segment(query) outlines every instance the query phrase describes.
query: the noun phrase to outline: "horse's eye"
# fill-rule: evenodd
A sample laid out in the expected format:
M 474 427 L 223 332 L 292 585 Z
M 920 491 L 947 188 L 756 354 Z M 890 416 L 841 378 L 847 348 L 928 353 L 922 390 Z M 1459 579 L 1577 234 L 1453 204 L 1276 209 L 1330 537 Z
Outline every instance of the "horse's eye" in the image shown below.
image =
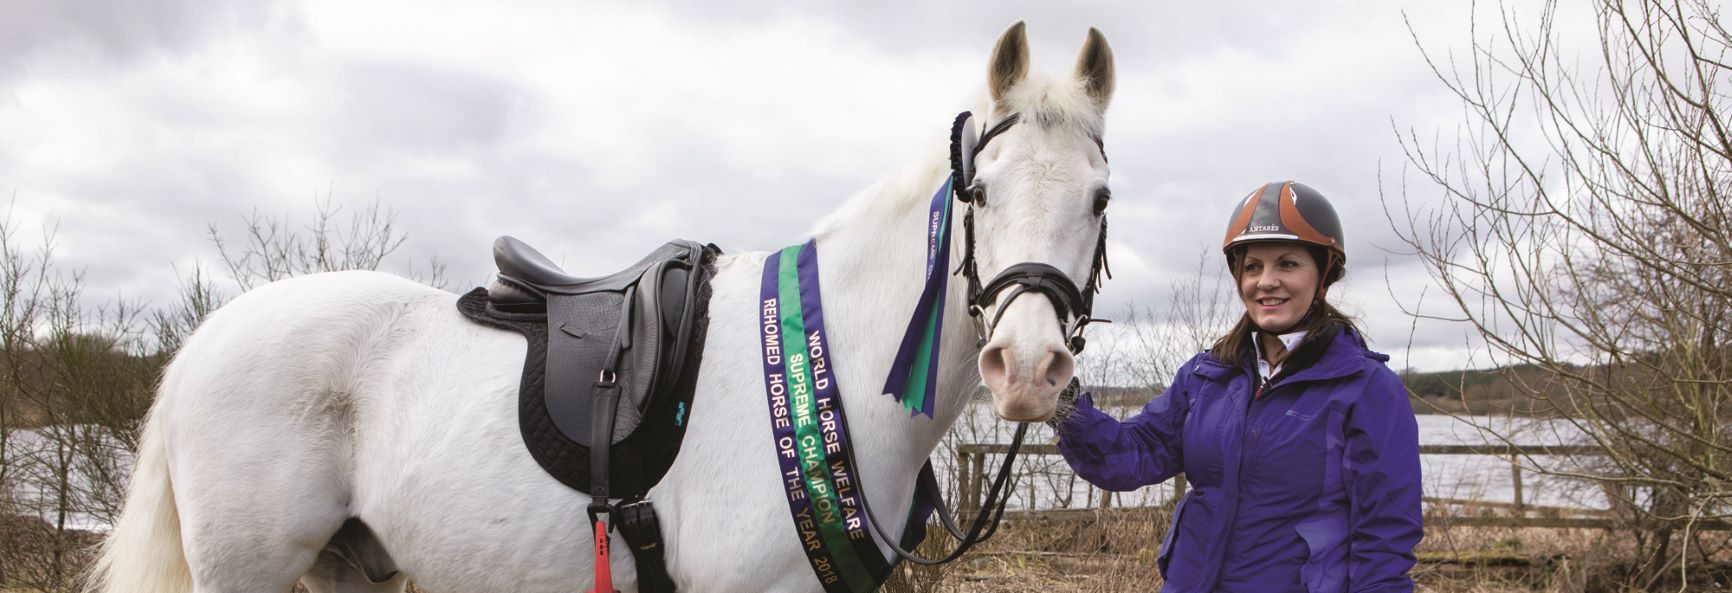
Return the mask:
M 986 191 L 983 186 L 977 184 L 969 188 L 968 192 L 974 205 L 982 207 L 986 206 Z
M 1111 199 L 1111 191 L 1107 188 L 1101 188 L 1095 193 L 1094 212 L 1097 216 L 1103 214 Z

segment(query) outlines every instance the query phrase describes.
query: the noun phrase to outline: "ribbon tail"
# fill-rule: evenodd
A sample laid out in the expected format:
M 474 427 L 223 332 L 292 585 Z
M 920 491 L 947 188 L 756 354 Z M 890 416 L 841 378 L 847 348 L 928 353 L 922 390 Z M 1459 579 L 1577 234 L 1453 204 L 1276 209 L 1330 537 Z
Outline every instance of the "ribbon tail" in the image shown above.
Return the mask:
M 929 418 L 933 417 L 934 404 L 937 395 L 938 375 L 940 368 L 940 349 L 944 319 L 945 294 L 942 287 L 935 299 L 935 304 L 931 315 L 932 321 L 929 346 L 928 379 L 923 387 L 924 395 L 921 399 L 924 404 L 921 411 Z
M 929 315 L 931 297 L 924 293 L 907 327 L 892 365 L 890 373 L 881 393 L 889 394 L 899 401 L 904 401 L 910 393 L 907 388 L 919 359 Z
M 915 360 L 903 394 L 903 405 L 911 414 L 922 413 L 931 416 L 932 385 L 936 383 L 937 342 L 935 338 L 935 317 L 929 314 L 926 316 L 926 324 Z

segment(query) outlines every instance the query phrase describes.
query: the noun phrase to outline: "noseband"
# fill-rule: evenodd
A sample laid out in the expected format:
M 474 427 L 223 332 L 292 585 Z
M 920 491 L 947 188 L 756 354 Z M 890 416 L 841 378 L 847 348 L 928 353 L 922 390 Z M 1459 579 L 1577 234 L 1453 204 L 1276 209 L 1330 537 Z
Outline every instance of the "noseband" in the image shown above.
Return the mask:
M 980 347 L 986 345 L 1004 313 L 1018 297 L 1031 292 L 1043 295 L 1052 303 L 1062 335 L 1067 335 L 1067 347 L 1074 354 L 1080 354 L 1087 345 L 1082 333 L 1088 324 L 1105 321 L 1092 318 L 1093 296 L 1098 293 L 1102 275 L 1111 278 L 1106 252 L 1107 222 L 1103 217 L 1088 279 L 1080 291 L 1069 276 L 1052 265 L 1038 262 L 1023 262 L 1009 266 L 982 286 L 975 254 L 974 210 L 977 204 L 983 205 L 984 189 L 975 184 L 975 159 L 991 140 L 1021 121 L 1021 114 L 1011 114 L 976 137 L 969 134 L 972 113 L 964 112 L 955 119 L 951 137 L 952 185 L 956 199 L 968 205 L 964 219 L 965 243 L 964 258 L 960 272 L 968 280 L 968 313 L 975 320 Z M 990 322 L 984 319 L 985 307 L 999 305 Z M 1105 159 L 1102 139 L 1095 135 L 1094 140 Z M 1011 291 L 1002 304 L 998 303 L 999 295 L 1007 290 Z

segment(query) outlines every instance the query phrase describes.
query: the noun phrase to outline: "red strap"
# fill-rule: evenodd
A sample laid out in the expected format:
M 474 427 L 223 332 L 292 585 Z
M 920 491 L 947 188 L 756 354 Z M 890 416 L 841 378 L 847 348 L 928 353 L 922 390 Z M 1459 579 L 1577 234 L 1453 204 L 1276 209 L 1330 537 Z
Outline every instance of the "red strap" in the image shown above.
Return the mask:
M 591 593 L 618 593 L 613 588 L 611 582 L 611 569 L 609 559 L 609 540 L 606 525 L 598 519 L 595 523 L 595 543 L 596 557 L 594 567 L 595 586 Z

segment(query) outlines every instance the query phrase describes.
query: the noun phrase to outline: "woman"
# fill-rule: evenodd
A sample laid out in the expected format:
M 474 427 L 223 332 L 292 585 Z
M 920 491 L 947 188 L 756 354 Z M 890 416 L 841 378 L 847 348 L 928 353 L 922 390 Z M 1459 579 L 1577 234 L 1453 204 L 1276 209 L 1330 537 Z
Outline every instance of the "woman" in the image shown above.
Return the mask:
M 1319 192 L 1292 181 L 1265 184 L 1245 199 L 1233 215 L 1222 247 L 1247 313 L 1225 337 L 1181 366 L 1167 391 L 1147 404 L 1140 414 L 1121 422 L 1095 408 L 1087 393 L 1078 397 L 1074 411 L 1054 422 L 1065 458 L 1080 476 L 1106 490 L 1125 491 L 1162 482 L 1184 472 L 1193 488 L 1177 507 L 1158 560 L 1167 592 L 1256 592 L 1412 591 L 1413 548 L 1422 537 L 1420 473 L 1416 423 L 1402 382 L 1383 364 L 1389 357 L 1370 351 L 1352 321 L 1326 302 L 1328 288 L 1344 275 L 1346 259 L 1338 215 Z

